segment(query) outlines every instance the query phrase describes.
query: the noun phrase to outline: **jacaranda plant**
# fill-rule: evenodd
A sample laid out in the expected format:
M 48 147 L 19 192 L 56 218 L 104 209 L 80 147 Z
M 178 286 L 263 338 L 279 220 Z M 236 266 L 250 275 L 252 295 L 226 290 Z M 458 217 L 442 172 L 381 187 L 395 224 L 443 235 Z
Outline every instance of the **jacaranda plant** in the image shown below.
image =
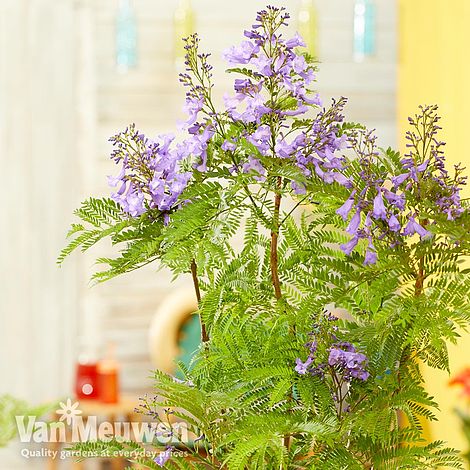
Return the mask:
M 345 97 L 324 105 L 312 88 L 317 73 L 312 57 L 301 51 L 305 45 L 299 34 L 286 40 L 282 32 L 290 16 L 281 8 L 268 7 L 260 12 L 242 43 L 224 53 L 234 79 L 234 91 L 225 95 L 222 110 L 213 100 L 212 68 L 207 54 L 200 52 L 197 34 L 186 39 L 186 71 L 179 78 L 186 91 L 187 121 L 181 125 L 181 136 L 163 135 L 154 140 L 140 133 L 133 125 L 111 138 L 118 176 L 109 179 L 114 191 L 110 199 L 88 199 L 75 213 L 83 222 L 72 226 L 69 243 L 59 261 L 75 249 L 86 250 L 105 237 L 120 247 L 119 257 L 98 259 L 106 268 L 93 276 L 99 282 L 153 263 L 170 268 L 175 276 L 191 274 L 199 306 L 202 336 L 190 368 L 183 367 L 184 382 L 156 371 L 156 399 L 143 402 L 148 414 L 187 422 L 195 439 L 179 446 L 188 453 L 186 458 L 164 447 L 156 459 L 141 457 L 136 460 L 146 468 L 303 469 L 400 469 L 463 468 L 458 453 L 441 442 L 424 442 L 422 420 L 433 420 L 436 404 L 426 391 L 420 369 L 424 365 L 448 371 L 447 342 L 455 342 L 470 320 L 470 278 L 462 263 L 470 248 L 470 220 L 467 203 L 459 196 L 465 181 L 460 167 L 446 168 L 436 106 L 423 106 L 409 122 L 407 155 L 378 148 L 373 132 L 344 120 Z M 127 449 L 136 445 L 116 441 L 92 444 L 93 449 Z M 234 242 L 235 235 L 243 232 L 243 242 Z

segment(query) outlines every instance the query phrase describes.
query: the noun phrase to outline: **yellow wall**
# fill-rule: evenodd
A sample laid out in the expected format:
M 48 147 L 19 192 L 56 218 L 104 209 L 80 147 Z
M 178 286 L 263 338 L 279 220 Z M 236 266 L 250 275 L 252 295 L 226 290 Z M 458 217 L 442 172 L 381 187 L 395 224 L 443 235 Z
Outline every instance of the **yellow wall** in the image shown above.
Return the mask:
M 403 134 L 406 127 L 406 116 L 413 114 L 419 104 L 439 104 L 442 117 L 442 140 L 447 141 L 446 154 L 449 164 L 461 162 L 470 168 L 470 0 L 399 0 L 399 35 L 400 39 L 398 77 L 398 126 L 400 134 L 400 146 L 404 148 Z M 447 388 L 448 375 L 426 369 L 425 374 L 429 390 L 441 405 L 441 409 L 439 422 L 432 425 L 430 431 L 432 439 L 446 439 L 452 446 L 467 450 L 468 445 L 460 431 L 460 424 L 453 411 L 456 406 L 464 406 L 459 390 Z M 450 353 L 452 370 L 454 374 L 466 366 L 470 366 L 470 335 L 465 334 L 457 347 L 452 347 Z M 470 196 L 468 186 L 464 197 Z

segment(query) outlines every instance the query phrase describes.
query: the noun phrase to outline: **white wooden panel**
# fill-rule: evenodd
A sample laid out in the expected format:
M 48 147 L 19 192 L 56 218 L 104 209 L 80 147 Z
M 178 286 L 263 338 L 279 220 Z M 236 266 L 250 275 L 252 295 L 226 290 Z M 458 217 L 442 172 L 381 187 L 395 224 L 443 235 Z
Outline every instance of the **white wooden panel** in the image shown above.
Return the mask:
M 1 27 L 0 56 L 3 62 L 0 71 L 1 102 L 0 107 L 2 136 L 0 151 L 3 174 L 8 175 L 3 181 L 2 214 L 6 223 L 0 231 L 1 286 L 0 309 L 2 338 L 0 342 L 1 372 L 0 393 L 9 392 L 35 401 L 55 399 L 70 390 L 76 331 L 75 321 L 78 303 L 75 278 L 76 264 L 72 262 L 61 271 L 55 266 L 55 259 L 63 243 L 68 222 L 64 217 L 78 202 L 78 188 L 75 139 L 75 19 L 72 1 L 57 2 L 49 0 L 3 0 L 0 4 Z

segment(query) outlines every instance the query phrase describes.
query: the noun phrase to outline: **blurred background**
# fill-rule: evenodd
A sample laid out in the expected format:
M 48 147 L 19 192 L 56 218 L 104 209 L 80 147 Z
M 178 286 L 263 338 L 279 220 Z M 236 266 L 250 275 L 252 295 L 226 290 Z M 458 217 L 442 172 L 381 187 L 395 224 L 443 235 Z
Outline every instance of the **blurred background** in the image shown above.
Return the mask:
M 190 279 L 172 282 L 168 272 L 150 267 L 92 288 L 88 281 L 95 268 L 93 259 L 111 252 L 106 244 L 82 256 L 76 254 L 59 269 L 55 262 L 76 208 L 84 197 L 109 195 L 106 176 L 117 172 L 109 158 L 109 137 L 133 122 L 149 136 L 172 131 L 182 114 L 184 92 L 177 79 L 182 66 L 182 47 L 179 38 L 197 30 L 202 39 L 202 49 L 212 52 L 217 98 L 230 89 L 232 77 L 225 75 L 221 51 L 242 40 L 243 30 L 252 24 L 256 11 L 265 6 L 264 0 L 215 1 L 211 0 L 0 0 L 0 152 L 2 180 L 0 195 L 0 391 L 37 404 L 82 394 L 89 395 L 95 372 L 79 366 L 98 364 L 98 371 L 111 371 L 118 379 L 120 395 L 114 398 L 127 411 L 138 397 L 152 389 L 151 370 L 158 367 L 171 372 L 174 357 L 184 357 L 193 343 L 189 315 L 194 308 Z M 421 104 L 437 103 L 441 107 L 449 161 L 468 163 L 467 136 L 470 72 L 468 61 L 470 4 L 467 0 L 289 0 L 270 2 L 291 11 L 291 31 L 299 30 L 308 43 L 309 51 L 319 58 L 318 89 L 325 103 L 341 96 L 348 96 L 347 118 L 377 129 L 381 146 L 402 147 L 406 118 Z M 430 390 L 442 404 L 439 423 L 427 429 L 429 437 L 443 439 L 466 451 L 467 445 L 454 409 L 468 406 L 459 389 L 448 388 L 449 376 L 425 371 Z M 470 364 L 470 340 L 465 336 L 459 346 L 452 349 L 451 360 L 455 374 Z M 5 450 L 0 455 L 0 469 L 33 468 L 33 463 L 16 460 Z

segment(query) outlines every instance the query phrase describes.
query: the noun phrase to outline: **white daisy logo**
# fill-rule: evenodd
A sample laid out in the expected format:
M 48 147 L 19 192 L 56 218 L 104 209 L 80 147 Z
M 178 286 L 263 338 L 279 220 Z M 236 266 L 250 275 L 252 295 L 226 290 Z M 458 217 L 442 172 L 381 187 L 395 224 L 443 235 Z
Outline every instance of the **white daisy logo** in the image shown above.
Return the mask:
M 72 403 L 72 401 L 69 397 L 65 403 L 61 402 L 59 403 L 60 408 L 55 412 L 60 415 L 60 421 L 66 421 L 67 425 L 71 425 L 74 420 L 80 415 L 82 414 L 82 411 L 78 409 L 79 402 Z

